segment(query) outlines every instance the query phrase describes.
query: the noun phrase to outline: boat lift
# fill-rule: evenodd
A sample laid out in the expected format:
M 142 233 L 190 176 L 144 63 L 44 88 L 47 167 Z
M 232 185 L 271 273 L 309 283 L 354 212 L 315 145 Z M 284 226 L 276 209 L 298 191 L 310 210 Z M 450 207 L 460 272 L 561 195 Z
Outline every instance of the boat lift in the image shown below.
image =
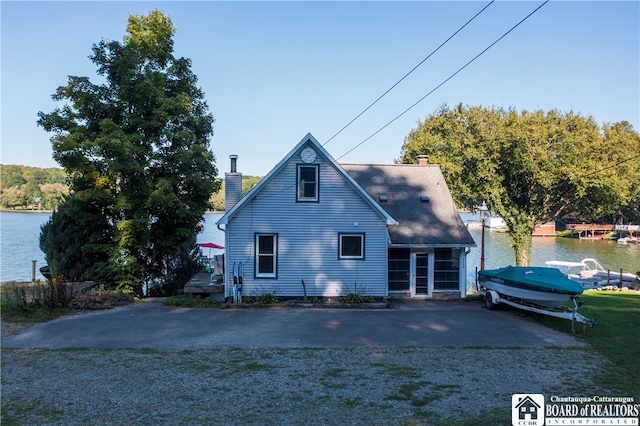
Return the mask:
M 484 307 L 489 310 L 495 309 L 498 304 L 505 304 L 519 309 L 559 318 L 572 320 L 572 331 L 575 335 L 575 322 L 583 323 L 583 330 L 586 334 L 586 327 L 595 325 L 597 323 L 595 319 L 585 317 L 577 311 L 583 304 L 581 300 L 576 296 L 570 297 L 575 307 L 571 308 L 563 305 L 552 309 L 533 304 L 524 300 L 500 294 L 494 290 L 490 290 L 484 287 L 479 287 L 478 292 L 484 299 Z

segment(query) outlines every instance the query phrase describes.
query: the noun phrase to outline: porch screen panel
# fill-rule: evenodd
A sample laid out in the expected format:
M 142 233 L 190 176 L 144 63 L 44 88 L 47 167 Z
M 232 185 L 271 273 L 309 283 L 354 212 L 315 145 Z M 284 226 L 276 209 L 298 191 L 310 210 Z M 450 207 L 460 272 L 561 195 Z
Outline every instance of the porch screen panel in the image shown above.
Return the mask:
M 459 250 L 455 249 L 435 249 L 434 254 L 434 290 L 459 290 Z
M 410 249 L 389 249 L 388 258 L 388 291 L 409 291 L 410 285 Z

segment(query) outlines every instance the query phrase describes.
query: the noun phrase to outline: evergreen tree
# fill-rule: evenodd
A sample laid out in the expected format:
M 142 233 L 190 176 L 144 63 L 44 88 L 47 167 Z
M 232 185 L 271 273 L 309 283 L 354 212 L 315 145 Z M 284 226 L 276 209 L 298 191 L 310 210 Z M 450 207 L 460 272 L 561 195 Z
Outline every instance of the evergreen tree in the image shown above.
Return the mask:
M 52 278 L 61 276 L 65 279 L 73 281 L 86 281 L 91 280 L 106 283 L 110 283 L 109 268 L 109 248 L 112 240 L 111 236 L 112 231 L 106 217 L 102 214 L 103 208 L 98 205 L 98 200 L 84 199 L 74 194 L 66 198 L 64 202 L 41 227 L 39 243 L 49 267 Z

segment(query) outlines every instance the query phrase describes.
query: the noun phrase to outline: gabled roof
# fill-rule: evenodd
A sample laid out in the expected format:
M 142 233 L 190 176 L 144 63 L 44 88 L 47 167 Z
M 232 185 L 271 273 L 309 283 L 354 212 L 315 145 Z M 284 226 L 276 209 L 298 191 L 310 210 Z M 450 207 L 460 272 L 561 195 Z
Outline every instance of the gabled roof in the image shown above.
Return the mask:
M 388 228 L 392 245 L 401 246 L 463 247 L 477 245 L 459 215 L 439 166 L 435 165 L 410 165 L 406 164 L 384 165 L 342 164 L 343 169 L 352 176 L 365 191 L 398 222 L 398 226 Z
M 257 196 L 273 177 L 275 176 L 288 164 L 292 157 L 299 153 L 304 147 L 311 146 L 317 151 L 318 155 L 322 156 L 327 163 L 335 169 L 364 201 L 385 221 L 387 225 L 396 225 L 397 223 L 389 213 L 374 201 L 371 197 L 333 158 L 309 132 L 263 179 L 244 197 L 218 220 L 218 225 L 226 225 L 245 204 Z

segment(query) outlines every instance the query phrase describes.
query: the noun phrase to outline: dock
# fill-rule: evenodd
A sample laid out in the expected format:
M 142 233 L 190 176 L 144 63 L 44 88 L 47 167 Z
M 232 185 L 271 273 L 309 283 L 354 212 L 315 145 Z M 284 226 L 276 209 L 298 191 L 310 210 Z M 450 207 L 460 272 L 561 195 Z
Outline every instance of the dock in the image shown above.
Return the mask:
M 615 225 L 610 225 L 602 224 L 604 225 L 592 224 L 567 224 L 565 228 L 572 231 L 578 233 L 580 239 L 604 239 L 606 234 L 614 231 Z
M 213 299 L 224 299 L 224 284 L 222 281 L 222 276 L 213 275 L 208 272 L 199 272 L 185 285 L 183 292 L 186 294 L 201 294 L 199 295 L 208 294 Z

